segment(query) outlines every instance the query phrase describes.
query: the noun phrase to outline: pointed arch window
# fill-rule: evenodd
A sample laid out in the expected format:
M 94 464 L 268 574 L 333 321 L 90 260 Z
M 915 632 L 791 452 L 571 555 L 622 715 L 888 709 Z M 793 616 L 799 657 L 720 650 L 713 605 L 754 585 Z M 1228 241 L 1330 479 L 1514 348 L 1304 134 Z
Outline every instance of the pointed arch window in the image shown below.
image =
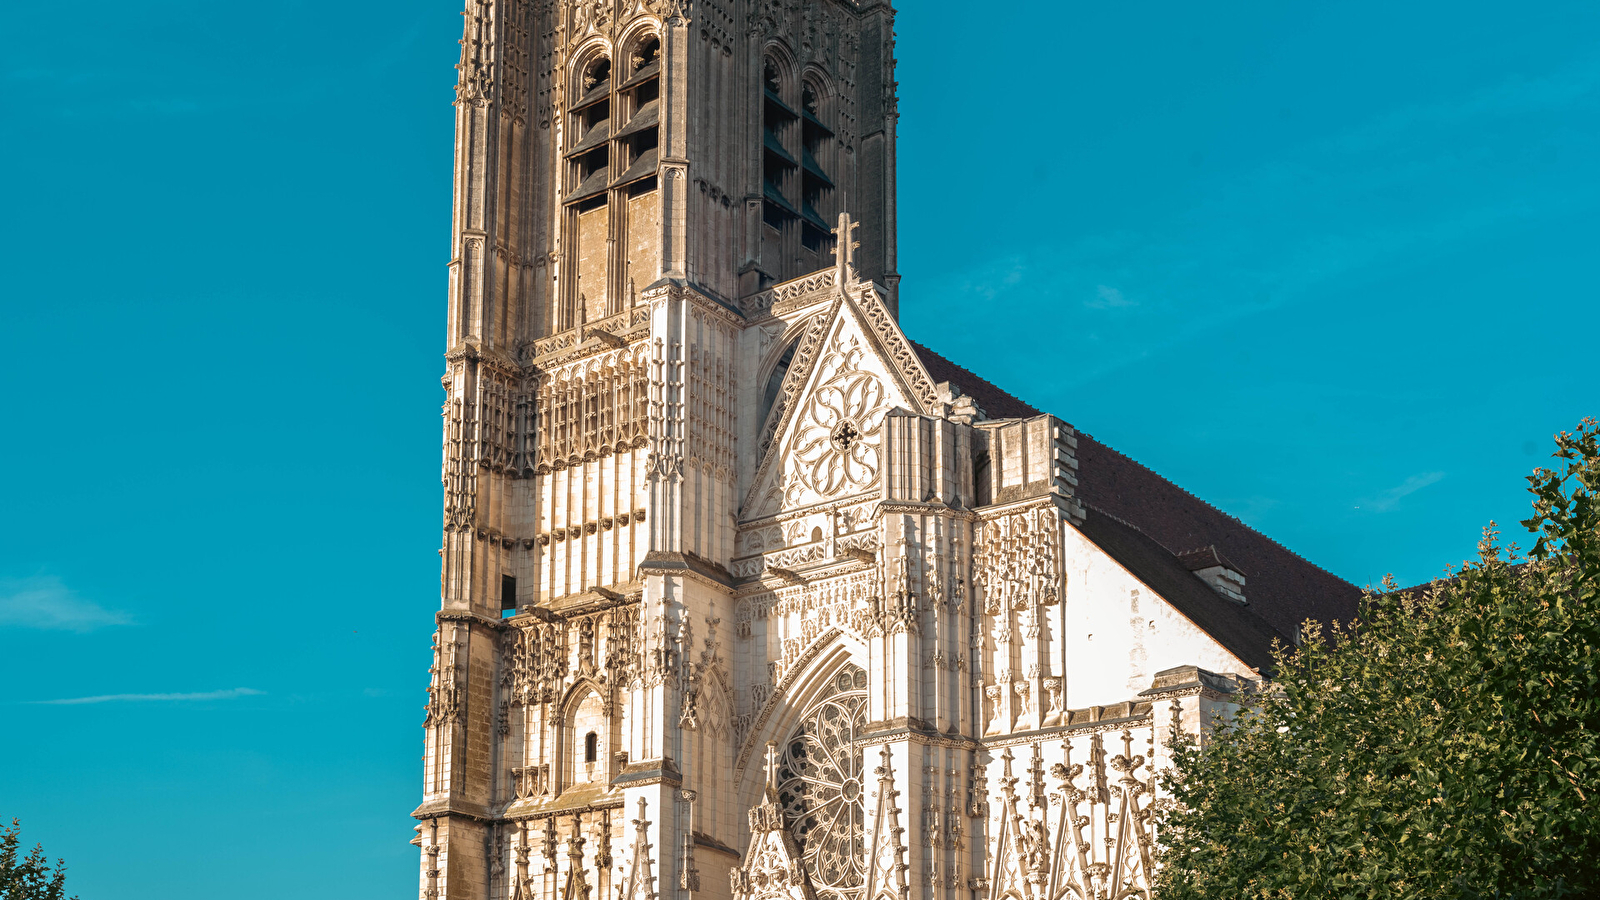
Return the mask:
M 800 180 L 801 239 L 805 247 L 820 255 L 832 251 L 832 239 L 830 221 L 834 183 L 827 172 L 832 162 L 830 153 L 834 132 L 824 123 L 825 109 L 825 94 L 820 82 L 808 77 L 802 88 L 800 120 L 801 151 Z
M 864 890 L 865 823 L 862 752 L 856 741 L 866 722 L 868 677 L 863 669 L 848 664 L 831 679 L 827 689 L 809 708 L 786 743 L 779 773 L 778 795 L 787 828 L 801 849 L 803 862 L 818 900 L 859 900 Z
M 658 158 L 660 87 L 660 40 L 654 36 L 644 37 L 629 55 L 627 73 L 618 87 L 619 112 L 616 139 L 621 172 L 615 182 L 628 187 L 630 195 L 654 188 Z
M 566 154 L 572 165 L 570 184 L 576 186 L 566 195 L 566 202 L 579 205 L 581 211 L 605 204 L 605 190 L 608 184 L 611 117 L 611 60 L 600 56 L 585 67 L 579 80 L 580 96 L 572 108 L 572 133 L 576 139 Z
M 756 421 L 763 425 L 769 416 L 782 389 L 782 384 L 793 361 L 799 342 L 798 338 L 791 342 L 775 364 L 768 377 L 763 395 L 760 415 Z
M 798 161 L 794 147 L 796 124 L 801 116 L 785 101 L 786 87 L 776 60 L 769 58 L 764 63 L 762 83 L 762 142 L 763 220 L 769 226 L 780 231 L 799 218 L 800 213 L 791 197 L 796 196 Z

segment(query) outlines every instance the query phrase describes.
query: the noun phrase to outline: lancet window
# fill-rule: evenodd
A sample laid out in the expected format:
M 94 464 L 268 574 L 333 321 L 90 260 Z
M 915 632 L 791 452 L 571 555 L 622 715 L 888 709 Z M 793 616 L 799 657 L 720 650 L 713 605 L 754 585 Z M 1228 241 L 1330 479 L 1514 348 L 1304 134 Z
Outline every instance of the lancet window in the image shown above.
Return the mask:
M 791 365 L 800 341 L 792 341 L 777 362 L 768 377 L 763 396 L 760 416 L 757 421 L 764 424 L 770 413 L 782 388 L 783 382 Z
M 580 79 L 580 96 L 572 108 L 572 134 L 576 139 L 565 154 L 572 164 L 574 189 L 566 197 L 567 202 L 582 204 L 584 208 L 604 204 L 609 170 L 609 134 L 611 122 L 611 60 L 601 57 L 590 62 L 585 68 Z
M 800 217 L 799 211 L 791 198 L 795 192 L 795 173 L 800 166 L 790 145 L 794 143 L 795 124 L 801 117 L 785 99 L 786 88 L 777 63 L 770 58 L 765 61 L 763 72 L 762 127 L 763 220 L 767 226 L 782 232 Z
M 640 35 L 616 60 L 600 55 L 583 62 L 574 73 L 565 150 L 567 177 L 564 197 L 568 247 L 564 302 L 556 329 L 570 328 L 621 311 L 637 302 L 637 287 L 654 281 L 659 267 L 657 181 L 659 145 L 661 44 L 657 35 Z
M 643 40 L 629 56 L 629 70 L 618 91 L 620 105 L 618 121 L 622 123 L 616 136 L 622 172 L 617 181 L 631 196 L 654 189 L 658 154 L 660 82 L 660 40 L 652 36 Z
M 824 122 L 824 92 L 819 80 L 808 78 L 802 88 L 800 129 L 801 139 L 800 195 L 802 243 L 808 249 L 819 254 L 830 252 L 833 247 L 830 227 L 831 197 L 834 185 L 826 170 L 831 169 L 831 151 L 833 144 L 833 132 Z

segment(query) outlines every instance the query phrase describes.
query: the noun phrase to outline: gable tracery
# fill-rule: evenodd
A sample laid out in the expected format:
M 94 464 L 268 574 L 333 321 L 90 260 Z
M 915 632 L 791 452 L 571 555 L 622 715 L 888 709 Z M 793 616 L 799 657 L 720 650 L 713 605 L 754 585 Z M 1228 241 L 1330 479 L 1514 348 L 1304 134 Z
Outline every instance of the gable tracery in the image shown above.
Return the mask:
M 888 394 L 877 374 L 863 367 L 867 352 L 853 335 L 847 335 L 837 334 L 819 365 L 816 381 L 799 416 L 794 439 L 788 447 L 789 463 L 784 501 L 793 507 L 831 498 L 839 493 L 864 491 L 876 480 L 879 468 L 880 426 L 889 408 Z

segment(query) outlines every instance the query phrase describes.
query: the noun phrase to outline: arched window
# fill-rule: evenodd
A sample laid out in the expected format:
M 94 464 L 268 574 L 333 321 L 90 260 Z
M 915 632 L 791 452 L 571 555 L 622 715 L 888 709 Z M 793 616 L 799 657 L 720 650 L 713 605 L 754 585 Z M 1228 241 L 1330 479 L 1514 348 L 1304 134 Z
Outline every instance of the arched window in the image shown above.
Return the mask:
M 609 305 L 607 259 L 599 249 L 605 247 L 610 235 L 608 204 L 612 169 L 611 147 L 612 119 L 612 60 L 602 56 L 586 62 L 573 80 L 572 91 L 576 98 L 571 107 L 566 151 L 567 179 L 563 201 L 568 212 L 568 238 L 573 248 L 567 255 L 576 263 L 568 279 L 567 298 L 557 327 L 565 329 L 605 314 Z
M 587 783 L 605 783 L 610 777 L 608 756 L 611 746 L 611 723 L 601 697 L 591 689 L 576 705 L 569 707 L 563 725 L 562 752 L 560 762 L 562 788 Z
M 832 250 L 831 195 L 834 185 L 825 171 L 831 164 L 830 154 L 833 131 L 824 123 L 823 92 L 817 83 L 807 79 L 802 90 L 801 113 L 801 199 L 802 243 L 808 249 L 821 255 Z
M 799 217 L 799 212 L 790 198 L 794 193 L 794 173 L 799 167 L 795 154 L 793 128 L 800 115 L 785 101 L 785 87 L 777 63 L 770 58 L 765 61 L 763 72 L 762 132 L 763 150 L 763 219 L 766 225 L 781 232 Z
M 586 208 L 594 204 L 604 205 L 609 163 L 609 135 L 611 120 L 611 60 L 601 56 L 585 66 L 579 81 L 579 98 L 573 105 L 573 133 L 576 139 L 567 152 L 574 166 L 574 190 L 568 193 L 566 201 Z
M 798 340 L 791 343 L 774 367 L 768 379 L 763 398 L 759 422 L 764 423 L 770 412 L 781 389 L 782 383 L 793 360 L 798 344 Z
M 621 173 L 615 181 L 615 186 L 627 186 L 630 197 L 654 189 L 657 166 L 660 78 L 660 40 L 652 35 L 642 38 L 629 54 L 627 72 L 618 86 L 618 129 L 616 135 Z

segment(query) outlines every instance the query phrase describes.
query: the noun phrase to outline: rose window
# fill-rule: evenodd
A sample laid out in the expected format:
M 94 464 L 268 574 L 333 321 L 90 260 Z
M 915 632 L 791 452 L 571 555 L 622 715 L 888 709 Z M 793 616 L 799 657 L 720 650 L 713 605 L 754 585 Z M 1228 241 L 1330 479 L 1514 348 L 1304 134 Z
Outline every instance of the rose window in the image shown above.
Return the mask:
M 857 900 L 864 884 L 864 843 L 865 819 L 862 777 L 862 755 L 854 740 L 865 722 L 867 677 L 863 670 L 850 665 L 833 678 L 827 693 L 809 709 L 785 747 L 779 775 L 778 795 L 788 829 L 802 852 L 803 864 L 819 900 Z

